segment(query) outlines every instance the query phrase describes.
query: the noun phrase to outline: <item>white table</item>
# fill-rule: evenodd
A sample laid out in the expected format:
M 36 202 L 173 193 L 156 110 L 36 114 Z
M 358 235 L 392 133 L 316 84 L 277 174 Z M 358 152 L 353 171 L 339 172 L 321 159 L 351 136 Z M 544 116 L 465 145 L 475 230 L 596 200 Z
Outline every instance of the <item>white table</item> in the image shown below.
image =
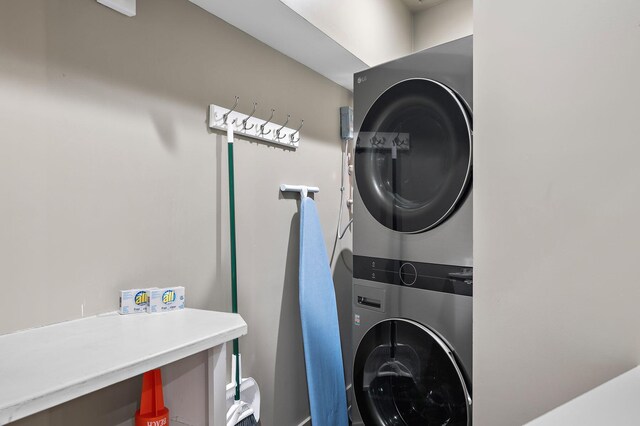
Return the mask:
M 637 367 L 583 394 L 536 419 L 527 424 L 527 426 L 565 426 L 569 425 L 592 426 L 612 425 L 623 426 L 640 425 L 640 367 Z
M 247 325 L 238 314 L 189 309 L 183 311 L 155 314 L 122 315 L 111 313 L 27 330 L 0 336 L 0 425 L 19 419 L 202 351 L 208 351 L 208 413 L 209 425 L 225 425 L 226 342 L 247 333 Z

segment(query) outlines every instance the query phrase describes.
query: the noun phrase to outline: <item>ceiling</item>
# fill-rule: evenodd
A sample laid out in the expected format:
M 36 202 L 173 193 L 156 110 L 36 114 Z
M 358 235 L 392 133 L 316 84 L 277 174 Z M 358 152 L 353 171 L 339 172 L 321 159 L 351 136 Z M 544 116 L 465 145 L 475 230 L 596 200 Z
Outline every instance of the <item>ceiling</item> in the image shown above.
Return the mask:
M 400 0 L 413 12 L 420 11 L 441 3 L 446 0 Z
M 188 0 L 266 44 L 310 68 L 333 81 L 348 89 L 353 91 L 353 74 L 370 66 L 344 46 L 317 27 L 286 4 L 285 0 Z M 447 0 L 392 0 L 390 2 L 399 1 L 414 14 Z M 379 13 L 373 17 L 380 20 L 387 17 Z M 318 0 L 299 0 L 312 3 Z M 370 0 L 361 0 L 365 3 Z M 252 13 L 246 13 L 249 9 Z
M 275 49 L 344 87 L 353 91 L 353 74 L 369 67 L 368 65 L 283 3 L 279 0 L 188 0 Z M 308 48 L 313 45 L 313 49 Z

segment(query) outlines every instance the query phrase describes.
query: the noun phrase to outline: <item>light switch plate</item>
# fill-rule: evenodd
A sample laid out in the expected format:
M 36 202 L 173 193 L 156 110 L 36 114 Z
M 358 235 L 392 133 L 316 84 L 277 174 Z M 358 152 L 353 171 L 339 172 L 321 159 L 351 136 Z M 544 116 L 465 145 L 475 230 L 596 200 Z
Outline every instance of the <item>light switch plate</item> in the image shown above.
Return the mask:
M 113 9 L 129 17 L 132 17 L 136 15 L 136 0 L 96 0 L 101 4 L 108 7 Z

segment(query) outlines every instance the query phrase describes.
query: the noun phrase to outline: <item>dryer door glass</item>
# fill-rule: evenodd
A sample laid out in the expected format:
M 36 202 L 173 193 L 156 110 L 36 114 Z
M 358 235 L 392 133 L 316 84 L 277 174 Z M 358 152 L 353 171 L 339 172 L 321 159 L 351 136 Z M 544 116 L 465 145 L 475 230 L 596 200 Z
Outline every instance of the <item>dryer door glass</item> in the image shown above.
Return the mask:
M 428 230 L 443 222 L 455 209 L 464 198 L 471 179 L 471 112 L 457 94 L 441 83 L 425 79 L 410 79 L 396 84 L 383 93 L 370 108 L 357 135 L 355 155 L 355 167 L 358 190 L 365 206 L 372 216 L 383 225 L 395 231 L 413 233 Z
M 379 323 L 366 333 L 361 342 L 356 353 L 354 368 L 354 391 L 358 407 L 364 424 L 371 426 L 411 426 L 418 425 L 431 426 L 452 425 L 466 426 L 470 424 L 470 408 L 471 400 L 464 376 L 449 348 L 437 335 L 427 328 L 413 321 L 401 319 L 391 319 Z

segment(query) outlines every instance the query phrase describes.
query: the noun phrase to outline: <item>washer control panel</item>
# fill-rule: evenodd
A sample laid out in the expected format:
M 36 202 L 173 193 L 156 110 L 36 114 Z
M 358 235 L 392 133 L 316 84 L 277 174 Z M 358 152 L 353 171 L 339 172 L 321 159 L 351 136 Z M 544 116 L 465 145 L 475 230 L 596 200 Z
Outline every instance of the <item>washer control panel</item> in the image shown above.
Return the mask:
M 418 276 L 416 268 L 413 264 L 407 262 L 401 264 L 399 271 L 399 277 L 403 284 L 410 286 L 414 284 L 417 280 Z
M 472 296 L 473 268 L 469 267 L 413 262 L 394 259 L 389 259 L 359 256 L 353 256 L 354 278 L 396 285 L 449 293 L 466 296 Z

